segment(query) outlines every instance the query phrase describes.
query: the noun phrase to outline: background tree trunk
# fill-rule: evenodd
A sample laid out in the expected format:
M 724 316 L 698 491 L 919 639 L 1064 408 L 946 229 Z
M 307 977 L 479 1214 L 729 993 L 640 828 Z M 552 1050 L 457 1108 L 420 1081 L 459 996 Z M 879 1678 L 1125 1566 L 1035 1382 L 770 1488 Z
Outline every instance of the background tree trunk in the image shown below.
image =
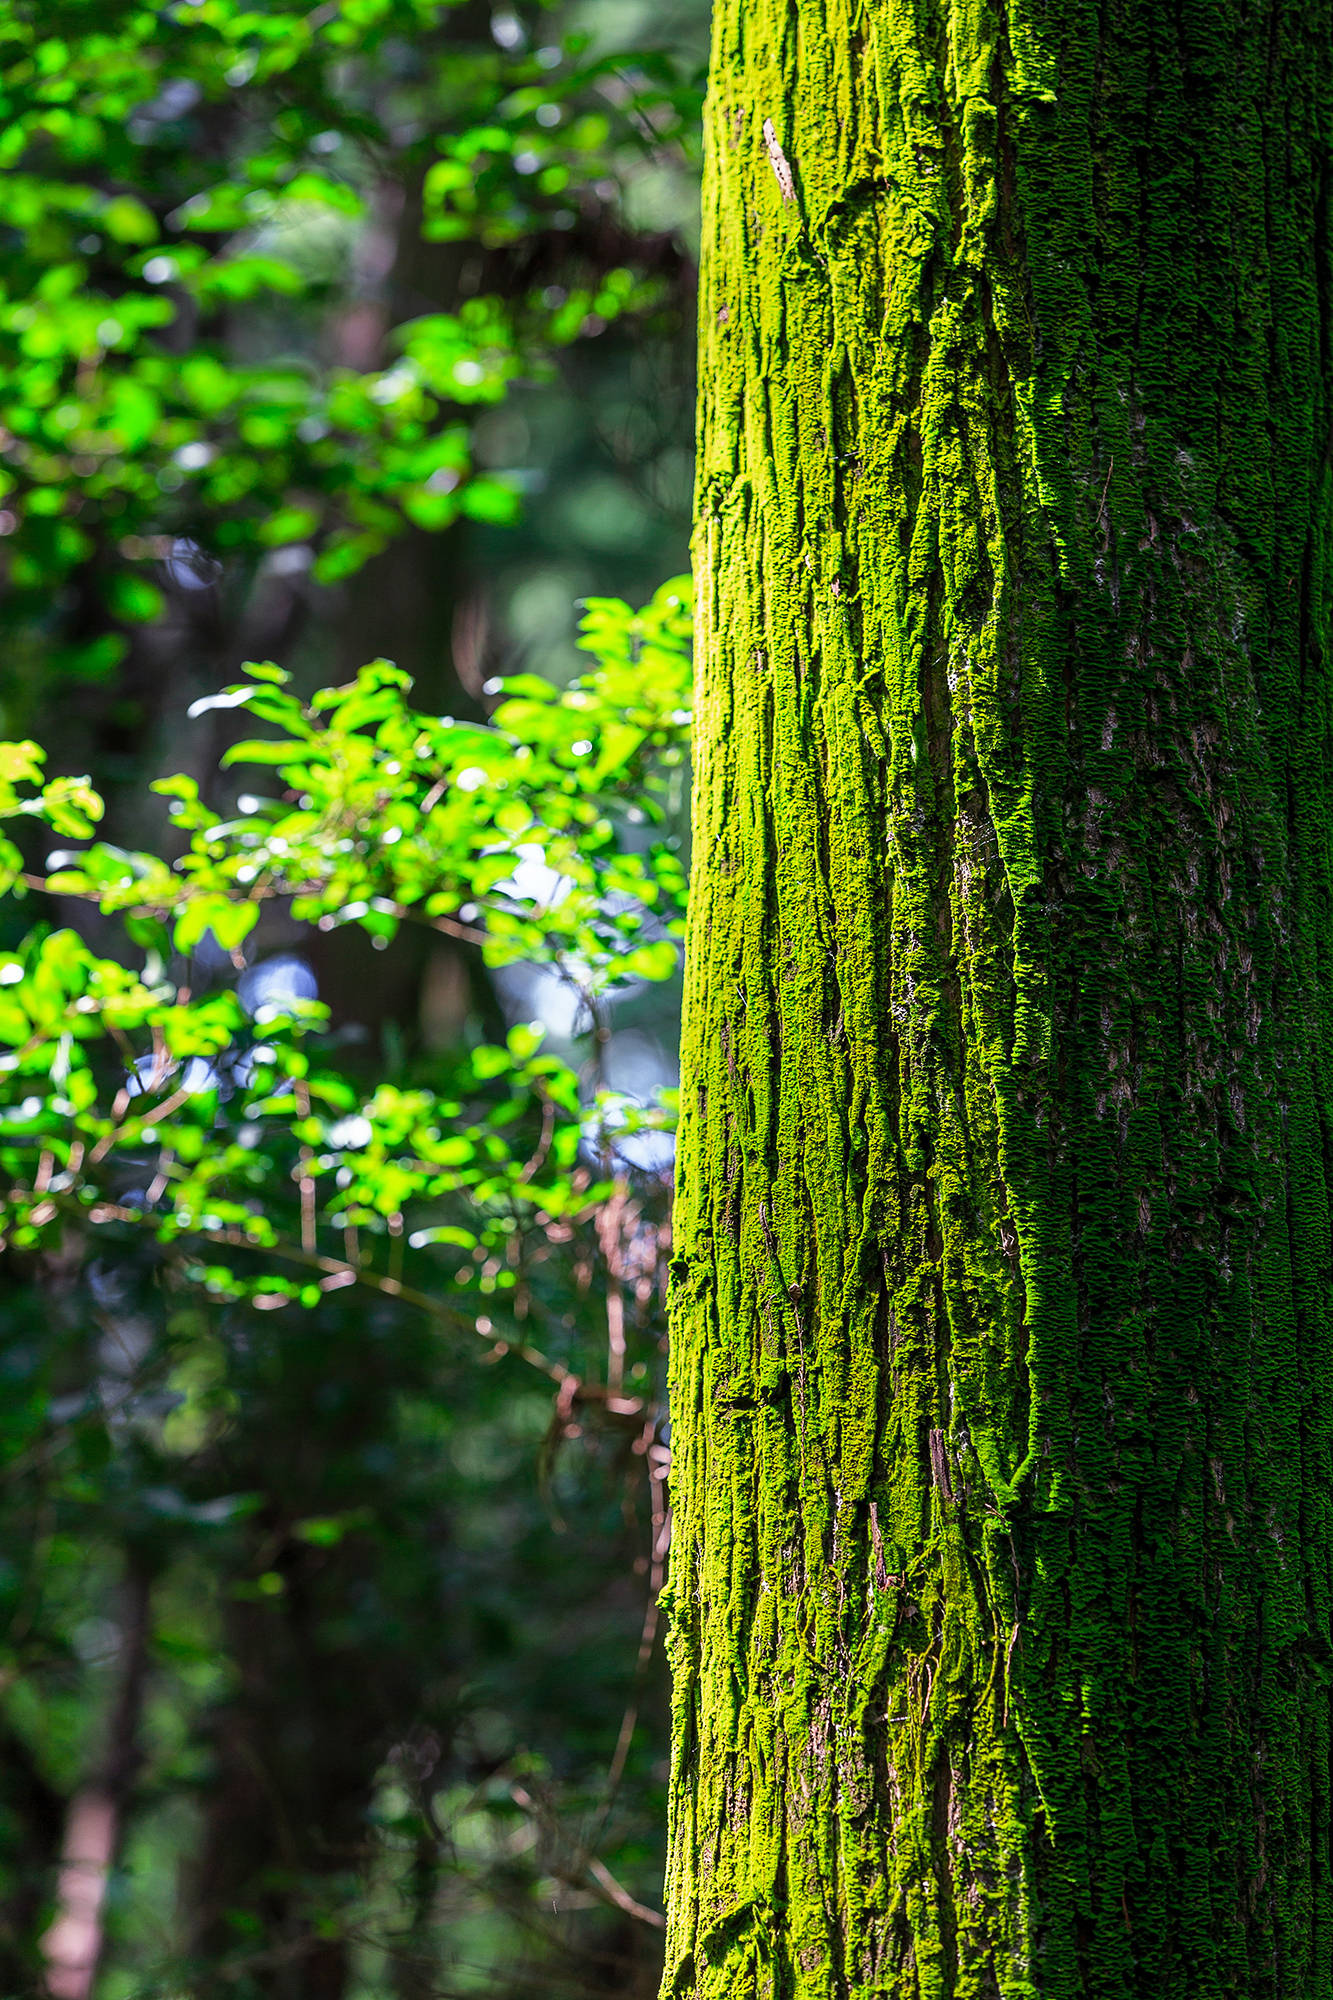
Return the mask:
M 119 1637 L 116 1687 L 107 1720 L 106 1741 L 97 1777 L 73 1793 L 66 1817 L 62 1861 L 56 1886 L 56 1915 L 41 1943 L 46 1965 L 46 1990 L 53 2000 L 87 2000 L 94 1991 L 105 1948 L 105 1925 L 108 1888 L 123 1845 L 126 1812 L 143 1756 L 140 1738 L 148 1675 L 153 1583 L 152 1566 L 141 1557 L 130 1559 L 123 1588 L 123 1608 Z
M 697 552 L 701 683 L 673 1354 L 676 1539 L 669 1596 L 676 1690 L 667 1995 L 1328 1999 L 1333 1990 L 1330 1836 L 1330 794 L 1326 552 L 1330 519 L 1329 5 L 1057 0 L 993 8 L 982 0 L 719 0 L 707 131 Z

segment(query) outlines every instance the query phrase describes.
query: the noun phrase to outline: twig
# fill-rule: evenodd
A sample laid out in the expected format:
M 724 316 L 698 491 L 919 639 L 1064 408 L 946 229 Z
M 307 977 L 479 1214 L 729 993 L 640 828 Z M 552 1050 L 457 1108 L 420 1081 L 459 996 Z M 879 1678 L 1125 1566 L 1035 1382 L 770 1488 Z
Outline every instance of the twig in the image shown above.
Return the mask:
M 1114 456 L 1112 455 L 1108 466 L 1108 470 L 1098 510 L 1097 519 L 1100 524 L 1105 522 L 1105 504 L 1114 467 Z
M 572 1887 L 583 1887 L 589 1878 L 612 1904 L 637 1920 L 657 1929 L 665 1929 L 665 1919 L 662 1914 L 638 1902 L 616 1879 L 602 1861 L 593 1856 L 579 1857 L 574 1865 L 556 1866 L 552 1872 Z M 559 1834 L 549 1814 L 544 1814 L 541 1806 L 522 1785 L 512 1781 L 509 1787 L 510 1795 L 516 1804 L 535 1819 L 546 1819 L 548 1832 Z
M 194 1226 L 173 1240 L 183 1243 L 193 1238 L 273 1258 L 298 1267 L 322 1271 L 346 1284 L 354 1282 L 423 1311 L 457 1331 L 470 1332 L 493 1347 L 518 1357 L 559 1385 L 579 1382 L 575 1373 L 547 1356 L 529 1342 L 493 1334 L 432 1296 L 391 1277 L 320 1254 L 313 1254 L 283 1241 L 258 1243 L 238 1229 L 212 1229 Z M 130 1224 L 142 1231 L 155 1225 L 152 1215 L 111 1202 L 100 1202 L 89 1208 L 67 1198 L 56 1198 L 59 1206 L 95 1226 L 112 1220 Z
M 544 1165 L 549 1152 L 555 1122 L 555 1106 L 550 1094 L 538 1086 L 543 1106 L 543 1122 L 536 1149 L 523 1168 L 518 1176 L 518 1183 L 523 1184 L 529 1181 Z
M 623 1386 L 626 1344 L 623 1284 L 622 1226 L 627 1205 L 627 1197 L 623 1185 L 618 1183 L 611 1199 L 599 1208 L 596 1219 L 596 1229 L 607 1273 L 606 1314 L 608 1347 L 607 1366 L 607 1387 L 610 1394 L 618 1396 Z
M 594 1857 L 587 1863 L 587 1872 L 604 1891 L 614 1905 L 635 1919 L 659 1930 L 665 1930 L 665 1918 L 663 1914 L 639 1903 L 619 1884 L 602 1862 Z
M 299 1151 L 299 1164 L 294 1176 L 298 1184 L 302 1249 L 307 1255 L 315 1253 L 317 1246 L 316 1211 L 316 1187 L 310 1168 L 315 1153 L 308 1145 L 302 1144 Z M 305 1122 L 311 1117 L 311 1102 L 309 1088 L 305 1080 L 297 1078 L 294 1082 L 294 1094 L 298 1115 Z

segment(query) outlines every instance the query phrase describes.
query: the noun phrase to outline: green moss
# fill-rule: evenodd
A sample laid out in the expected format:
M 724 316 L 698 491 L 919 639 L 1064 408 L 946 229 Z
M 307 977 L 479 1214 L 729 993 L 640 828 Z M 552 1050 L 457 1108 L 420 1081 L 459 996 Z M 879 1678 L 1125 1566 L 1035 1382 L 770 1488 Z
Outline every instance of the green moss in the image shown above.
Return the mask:
M 704 2000 L 1333 2000 L 1330 1828 L 1330 992 L 1328 592 L 1333 24 L 1328 3 L 965 0 L 717 0 L 705 194 L 697 556 L 700 660 L 695 869 L 687 986 L 673 1361 L 676 1534 L 668 1602 L 676 1690 L 667 1994 Z

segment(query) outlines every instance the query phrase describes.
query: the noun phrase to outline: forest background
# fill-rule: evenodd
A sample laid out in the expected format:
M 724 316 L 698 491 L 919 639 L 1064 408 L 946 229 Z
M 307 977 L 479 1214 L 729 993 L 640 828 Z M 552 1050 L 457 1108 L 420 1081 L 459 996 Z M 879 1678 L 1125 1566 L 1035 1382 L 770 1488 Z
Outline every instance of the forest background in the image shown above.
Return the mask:
M 0 1993 L 366 2000 L 392 1995 L 654 1993 L 659 1975 L 667 1704 L 654 1607 L 666 1534 L 663 1336 L 689 713 L 686 553 L 692 474 L 696 137 L 706 19 L 698 1 L 587 0 L 541 9 L 366 0 L 319 6 L 10 4 L 0 10 L 0 146 L 8 196 L 0 230 L 0 738 L 0 805 L 11 814 L 0 919 L 0 1139 L 7 1243 L 0 1299 Z

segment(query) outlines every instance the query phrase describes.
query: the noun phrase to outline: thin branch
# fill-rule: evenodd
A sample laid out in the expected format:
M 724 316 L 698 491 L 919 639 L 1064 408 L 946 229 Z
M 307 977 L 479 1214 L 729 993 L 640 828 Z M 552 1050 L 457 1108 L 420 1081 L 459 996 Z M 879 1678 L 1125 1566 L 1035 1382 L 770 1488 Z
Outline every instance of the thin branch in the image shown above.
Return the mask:
M 638 1902 L 620 1885 L 601 1861 L 594 1857 L 587 1863 L 587 1872 L 602 1889 L 613 1904 L 634 1919 L 660 1930 L 665 1930 L 665 1918 L 663 1914 Z
M 256 1242 L 239 1229 L 213 1229 L 193 1227 L 172 1240 L 183 1244 L 194 1238 L 276 1259 L 296 1267 L 320 1271 L 343 1285 L 355 1283 L 416 1308 L 449 1326 L 453 1331 L 470 1332 L 500 1354 L 512 1353 L 561 1387 L 571 1383 L 579 1387 L 581 1378 L 525 1340 L 485 1332 L 474 1322 L 430 1294 L 364 1267 L 357 1267 L 336 1258 L 307 1251 L 281 1239 L 265 1243 Z M 109 1221 L 127 1222 L 142 1231 L 155 1226 L 155 1218 L 142 1211 L 111 1202 L 99 1202 L 89 1209 L 67 1197 L 57 1199 L 58 1207 L 96 1226 Z
M 551 1871 L 573 1888 L 583 1888 L 591 1881 L 604 1898 L 627 1915 L 655 1929 L 666 1928 L 663 1914 L 637 1902 L 598 1857 L 579 1854 L 570 1865 L 557 1862 Z M 520 1784 L 511 1781 L 509 1788 L 511 1798 L 525 1812 L 546 1825 L 547 1835 L 558 1841 L 560 1829 L 552 1814 Z

